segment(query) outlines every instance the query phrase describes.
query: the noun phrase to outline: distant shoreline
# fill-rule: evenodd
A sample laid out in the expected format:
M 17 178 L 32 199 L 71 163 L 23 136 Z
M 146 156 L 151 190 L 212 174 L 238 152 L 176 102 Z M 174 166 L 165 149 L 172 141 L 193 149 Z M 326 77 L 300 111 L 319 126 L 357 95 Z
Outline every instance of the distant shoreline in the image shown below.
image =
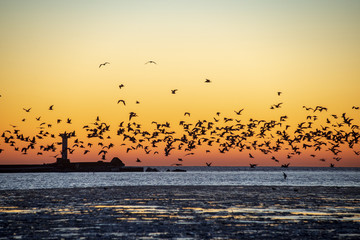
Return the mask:
M 16 164 L 0 165 L 0 173 L 40 173 L 59 172 L 57 173 L 66 172 L 145 172 L 150 170 L 150 172 L 157 171 L 205 171 L 213 172 L 220 171 L 296 171 L 319 170 L 347 170 L 360 171 L 360 167 L 315 167 L 293 166 L 288 167 L 270 166 L 259 166 L 252 168 L 249 166 L 214 166 L 210 167 L 202 166 L 125 166 L 121 167 L 115 166 L 105 163 L 88 163 L 71 163 L 65 167 L 52 164 Z
M 183 167 L 190 168 L 188 167 L 215 168 L 237 168 L 235 167 L 244 168 L 250 168 L 250 166 L 248 165 L 234 166 L 228 166 L 216 165 L 209 167 L 202 165 L 188 165 L 184 166 L 180 166 L 178 167 Z M 34 164 L 28 163 L 30 164 L 0 164 L 0 168 L 4 166 L 4 167 L 11 166 L 41 166 L 50 164 L 52 163 Z M 156 165 L 140 165 L 138 166 L 133 165 L 127 167 L 141 167 L 145 168 L 150 167 L 154 168 L 158 167 L 162 167 L 173 168 L 177 166 Z M 295 166 L 290 166 L 287 168 L 331 168 L 328 166 L 297 166 L 293 165 Z M 360 166 L 336 166 L 333 168 L 359 168 L 360 170 Z M 281 166 L 269 166 L 263 165 L 265 166 L 258 166 L 255 168 L 281 168 Z M 83 163 L 81 162 L 76 162 L 79 163 Z

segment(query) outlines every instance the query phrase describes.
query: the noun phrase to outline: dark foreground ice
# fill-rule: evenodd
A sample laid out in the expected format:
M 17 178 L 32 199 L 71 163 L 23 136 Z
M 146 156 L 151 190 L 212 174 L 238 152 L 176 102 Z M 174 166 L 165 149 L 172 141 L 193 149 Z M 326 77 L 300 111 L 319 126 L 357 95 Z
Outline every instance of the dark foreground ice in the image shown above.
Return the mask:
M 0 239 L 275 239 L 360 239 L 360 187 L 305 187 L 235 186 L 127 186 L 122 187 L 22 190 L 0 190 Z

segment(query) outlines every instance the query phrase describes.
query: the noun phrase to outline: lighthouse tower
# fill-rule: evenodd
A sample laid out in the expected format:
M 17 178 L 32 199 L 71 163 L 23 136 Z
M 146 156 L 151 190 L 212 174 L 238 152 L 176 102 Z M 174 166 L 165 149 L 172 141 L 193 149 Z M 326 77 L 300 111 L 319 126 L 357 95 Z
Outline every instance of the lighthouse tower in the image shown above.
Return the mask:
M 61 153 L 62 157 L 61 158 L 57 158 L 57 164 L 66 164 L 70 163 L 70 161 L 67 157 L 68 145 L 68 138 L 72 137 L 71 136 L 71 134 L 69 133 L 64 132 L 64 133 L 58 135 L 62 138 L 62 149 Z

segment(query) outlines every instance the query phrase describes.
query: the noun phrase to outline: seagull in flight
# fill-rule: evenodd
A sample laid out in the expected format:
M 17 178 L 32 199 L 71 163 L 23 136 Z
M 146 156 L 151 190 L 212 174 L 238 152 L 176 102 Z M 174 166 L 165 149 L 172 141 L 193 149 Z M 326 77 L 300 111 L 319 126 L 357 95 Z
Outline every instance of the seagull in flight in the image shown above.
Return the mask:
M 120 84 L 119 86 L 120 90 L 123 86 L 124 88 L 124 84 Z
M 211 80 L 207 79 L 206 78 L 205 83 L 211 83 Z
M 237 115 L 241 115 L 241 112 L 245 109 L 242 109 L 238 111 L 234 111 Z
M 173 94 L 176 94 L 176 91 L 178 91 L 178 89 L 173 89 L 175 90 L 171 90 L 172 95 Z
M 24 111 L 29 112 L 30 112 L 31 108 L 25 109 L 24 107 L 23 109 Z
M 139 117 L 138 116 L 135 112 L 130 112 L 129 115 L 129 120 L 130 122 L 131 118 L 135 117 Z
M 49 110 L 53 110 L 53 106 L 55 105 L 51 105 L 49 108 Z
M 121 101 L 124 105 L 125 107 L 126 105 L 126 104 L 124 100 L 118 100 L 117 104 L 119 104 Z
M 105 62 L 101 64 L 100 63 L 99 68 L 108 64 L 111 64 L 109 62 Z
M 146 64 L 158 64 L 154 61 L 151 60 L 145 63 Z

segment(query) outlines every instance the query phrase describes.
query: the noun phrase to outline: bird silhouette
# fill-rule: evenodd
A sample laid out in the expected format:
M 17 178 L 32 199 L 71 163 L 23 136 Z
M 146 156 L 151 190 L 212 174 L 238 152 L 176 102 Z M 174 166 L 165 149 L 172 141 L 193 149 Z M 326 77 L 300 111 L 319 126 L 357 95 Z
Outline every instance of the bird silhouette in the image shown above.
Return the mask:
M 124 84 L 120 84 L 119 87 L 120 89 L 124 87 Z
M 190 118 L 190 113 L 189 112 L 185 112 L 184 115 L 184 116 L 188 115 Z
M 211 167 L 212 163 L 213 162 L 208 163 L 207 161 L 206 163 L 207 167 Z
M 241 112 L 245 109 L 242 109 L 238 111 L 234 111 L 237 115 L 241 115 Z
M 288 164 L 282 164 L 281 167 L 284 168 L 288 168 L 290 164 L 291 163 L 286 163 Z
M 282 103 L 275 104 L 270 107 L 270 109 L 280 108 L 283 103 L 281 102 Z
M 134 112 L 130 112 L 129 115 L 129 121 L 134 117 L 138 117 L 138 115 Z
M 287 175 L 284 171 L 283 174 L 284 180 L 286 180 L 287 179 Z
M 126 105 L 126 104 L 124 100 L 118 100 L 117 103 L 118 105 L 121 101 L 124 105 L 125 107 Z
M 314 109 L 310 107 L 303 106 L 303 108 L 307 111 L 313 110 L 311 111 L 315 110 Z
M 53 106 L 55 105 L 51 105 L 49 108 L 49 110 L 53 110 Z
M 212 81 L 208 79 L 207 80 L 206 78 L 205 83 L 211 83 Z
M 279 97 L 282 93 L 283 92 L 277 92 L 277 94 Z
M 31 108 L 25 109 L 24 107 L 23 109 L 24 111 L 29 112 L 30 112 Z
M 145 64 L 158 64 L 154 61 L 150 60 L 151 61 L 147 61 Z
M 325 107 L 321 106 L 316 106 L 314 110 L 312 111 L 314 112 L 319 111 L 320 112 L 329 110 Z
M 172 95 L 173 94 L 176 94 L 176 91 L 178 91 L 178 89 L 173 89 L 175 90 L 171 90 Z
M 109 62 L 105 62 L 101 64 L 100 63 L 99 68 L 108 64 L 111 64 Z
M 104 154 L 104 155 L 108 153 L 106 150 L 102 150 L 97 154 L 99 155 Z

